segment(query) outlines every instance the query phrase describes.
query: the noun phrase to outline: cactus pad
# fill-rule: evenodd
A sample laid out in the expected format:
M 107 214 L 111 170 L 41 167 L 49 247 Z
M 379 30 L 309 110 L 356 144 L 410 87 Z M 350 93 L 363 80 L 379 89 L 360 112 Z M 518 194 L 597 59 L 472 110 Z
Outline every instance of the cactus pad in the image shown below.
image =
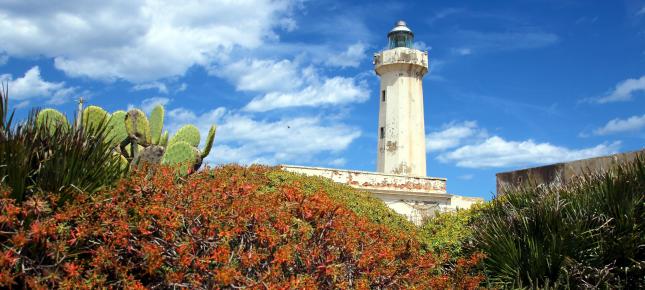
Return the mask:
M 156 145 L 159 144 L 162 132 L 164 119 L 164 109 L 162 105 L 158 105 L 153 108 L 150 117 L 150 122 L 151 142 Z
M 52 109 L 44 109 L 38 113 L 36 121 L 36 125 L 39 127 L 43 126 L 47 126 L 47 129 L 51 135 L 54 133 L 56 128 L 58 127 L 65 131 L 69 130 L 69 124 L 67 120 L 63 114 L 56 110 Z
M 126 130 L 125 124 L 125 120 L 126 112 L 124 111 L 117 111 L 112 114 L 108 123 L 108 137 L 111 141 L 111 143 L 115 146 L 119 144 L 129 136 Z
M 82 124 L 91 130 L 95 129 L 98 125 L 102 123 L 107 122 L 109 115 L 106 111 L 101 108 L 97 106 L 89 106 L 83 110 L 82 117 Z
M 169 135 L 168 131 L 165 131 L 160 139 L 159 144 L 159 146 L 166 147 L 168 145 Z
M 210 129 L 207 137 L 205 146 L 202 154 L 200 154 L 202 159 L 203 159 L 209 155 L 211 148 L 213 144 L 214 139 L 216 132 L 216 126 L 214 125 L 212 125 Z
M 185 175 L 189 174 L 192 170 L 197 160 L 198 156 L 196 156 L 195 147 L 188 143 L 184 141 L 179 141 L 170 145 L 169 145 L 164 154 L 162 159 L 161 164 L 168 165 L 179 166 L 176 168 L 180 174 Z
M 181 128 L 178 131 L 169 141 L 169 145 L 173 145 L 175 143 L 183 141 L 186 142 L 192 146 L 195 147 L 199 146 L 200 140 L 200 133 L 198 129 L 193 125 L 186 125 Z
M 127 112 L 125 119 L 125 126 L 129 137 L 136 140 L 138 144 L 147 145 L 151 143 L 150 126 L 145 114 L 143 111 L 136 109 L 132 109 Z

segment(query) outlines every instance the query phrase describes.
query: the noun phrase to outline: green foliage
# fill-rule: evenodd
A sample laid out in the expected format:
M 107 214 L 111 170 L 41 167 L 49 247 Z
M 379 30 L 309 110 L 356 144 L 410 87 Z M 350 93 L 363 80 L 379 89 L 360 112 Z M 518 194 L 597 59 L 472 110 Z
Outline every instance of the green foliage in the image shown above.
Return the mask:
M 167 147 L 169 138 L 169 134 L 168 131 L 164 131 L 164 132 L 160 139 L 159 144 L 159 145 L 163 147 Z
M 150 124 L 151 140 L 152 144 L 157 145 L 159 144 L 162 132 L 164 119 L 164 109 L 162 105 L 158 105 L 153 108 L 151 113 L 150 120 Z
M 112 113 L 110 119 L 108 123 L 108 136 L 111 142 L 112 146 L 116 146 L 128 137 L 128 134 L 125 125 L 125 119 L 127 112 L 120 110 Z
M 214 125 L 212 125 L 210 129 L 206 140 L 206 144 L 204 149 L 202 153 L 201 152 L 201 157 L 202 159 L 206 158 L 209 154 L 213 144 L 215 135 L 216 133 L 216 126 Z
M 145 146 L 151 143 L 150 125 L 146 116 L 144 112 L 138 109 L 132 109 L 127 112 L 125 119 L 125 126 L 129 137 L 138 144 Z
M 445 252 L 449 253 L 453 257 L 459 257 L 469 255 L 472 251 L 472 239 L 473 233 L 471 227 L 473 220 L 477 218 L 479 210 L 479 206 L 475 206 L 467 210 L 459 210 L 455 212 L 450 212 L 438 213 L 433 217 L 425 220 L 420 229 L 421 242 L 430 250 L 436 253 Z
M 161 160 L 161 164 L 166 165 L 170 165 L 175 166 L 180 174 L 185 175 L 190 173 L 193 171 L 193 167 L 198 156 L 195 151 L 196 149 L 188 143 L 183 141 L 178 141 L 178 142 L 171 144 L 166 150 Z
M 198 147 L 201 139 L 199 129 L 193 125 L 185 125 L 180 128 L 176 134 L 169 140 L 169 145 L 175 144 L 174 143 L 183 141 L 189 144 L 194 147 Z
M 39 112 L 36 119 L 36 125 L 39 127 L 46 127 L 46 130 L 51 134 L 55 134 L 56 129 L 60 128 L 60 130 L 69 130 L 69 124 L 65 116 L 60 112 L 54 109 L 44 109 Z
M 107 138 L 106 123 L 102 122 L 88 127 L 65 129 L 70 125 L 60 123 L 55 127 L 37 125 L 37 112 L 33 111 L 26 121 L 16 126 L 11 125 L 11 116 L 7 121 L 5 108 L 8 103 L 8 97 L 5 92 L 0 96 L 3 100 L 2 117 L 2 124 L 0 134 L 0 181 L 11 188 L 10 196 L 19 203 L 39 192 L 44 191 L 57 193 L 60 202 L 65 201 L 82 192 L 93 193 L 115 183 L 122 175 L 119 160 L 112 153 L 108 144 L 103 141 Z
M 83 110 L 82 117 L 82 122 L 83 126 L 89 127 L 89 129 L 95 129 L 99 124 L 104 123 L 108 121 L 110 117 L 108 113 L 103 109 L 97 106 L 88 106 Z
M 474 234 L 475 246 L 486 254 L 485 264 L 489 279 L 495 286 L 510 287 L 544 287 L 567 288 L 573 285 L 583 288 L 606 288 L 643 289 L 645 285 L 645 218 L 645 163 L 642 155 L 638 160 L 616 167 L 607 172 L 584 176 L 565 186 L 530 186 L 509 188 L 481 211 L 481 216 L 475 220 Z

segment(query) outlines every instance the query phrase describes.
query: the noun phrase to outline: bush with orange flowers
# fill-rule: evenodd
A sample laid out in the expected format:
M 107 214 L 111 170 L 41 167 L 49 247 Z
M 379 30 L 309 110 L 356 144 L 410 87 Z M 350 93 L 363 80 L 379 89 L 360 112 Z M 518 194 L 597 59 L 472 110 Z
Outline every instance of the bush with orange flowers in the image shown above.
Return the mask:
M 161 168 L 152 176 L 146 176 L 145 172 L 135 173 L 119 182 L 114 188 L 89 195 L 81 194 L 63 205 L 57 201 L 56 193 L 35 195 L 19 204 L 9 197 L 9 189 L 0 189 L 0 286 L 20 288 L 163 288 L 180 287 L 191 288 L 312 289 L 316 288 L 377 289 L 476 288 L 484 278 L 474 270 L 482 257 L 478 255 L 462 259 L 449 268 L 441 266 L 448 257 L 423 253 L 415 235 L 374 222 L 340 201 L 322 187 L 314 191 L 306 186 L 308 177 L 294 183 L 276 182 L 272 178 L 281 173 L 278 169 L 258 166 L 249 167 L 229 166 L 204 170 L 180 180 L 167 168 Z

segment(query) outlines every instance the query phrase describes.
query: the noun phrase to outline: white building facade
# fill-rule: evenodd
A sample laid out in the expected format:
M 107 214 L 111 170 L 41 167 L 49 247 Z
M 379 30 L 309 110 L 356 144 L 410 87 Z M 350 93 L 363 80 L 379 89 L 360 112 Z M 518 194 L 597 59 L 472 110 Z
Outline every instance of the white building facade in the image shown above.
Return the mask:
M 377 172 L 372 172 L 312 167 L 282 165 L 283 170 L 307 175 L 325 177 L 371 193 L 395 211 L 418 225 L 424 218 L 432 216 L 438 211 L 451 211 L 468 208 L 475 203 L 482 202 L 482 198 L 471 198 L 449 194 L 446 190 L 446 178 L 426 177 L 426 154 L 422 78 L 428 71 L 428 53 L 413 48 L 414 34 L 403 21 L 398 21 L 395 26 L 388 34 L 388 48 L 374 55 L 375 72 L 380 77 L 378 129 Z

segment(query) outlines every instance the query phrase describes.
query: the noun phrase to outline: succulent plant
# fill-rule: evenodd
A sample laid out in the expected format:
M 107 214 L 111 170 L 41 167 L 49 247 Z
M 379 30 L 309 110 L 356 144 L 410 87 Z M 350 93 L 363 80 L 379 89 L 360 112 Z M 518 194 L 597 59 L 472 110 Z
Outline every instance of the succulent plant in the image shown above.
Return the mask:
M 175 144 L 173 143 L 184 141 L 194 147 L 198 147 L 201 139 L 199 130 L 196 126 L 192 125 L 185 125 L 180 128 L 174 136 L 169 140 L 169 145 Z
M 148 120 L 144 112 L 138 109 L 132 109 L 127 112 L 125 119 L 125 124 L 126 130 L 130 139 L 140 145 L 145 146 L 149 145 L 151 142 L 150 128 Z
M 160 139 L 159 144 L 160 146 L 165 147 L 168 145 L 169 137 L 168 131 L 165 131 Z
M 184 141 L 178 141 L 168 146 L 165 152 L 161 161 L 161 165 L 169 165 L 178 166 L 177 169 L 180 174 L 185 175 L 191 173 L 194 169 L 195 165 L 198 161 L 199 156 L 197 154 L 194 147 L 190 144 Z
M 60 112 L 54 109 L 44 109 L 39 112 L 37 116 L 36 123 L 38 127 L 46 126 L 49 134 L 55 134 L 56 128 L 60 128 L 62 130 L 69 130 L 70 126 L 65 116 Z
M 110 119 L 108 123 L 108 137 L 111 141 L 114 147 L 119 144 L 128 137 L 128 134 L 125 125 L 125 117 L 127 113 L 124 111 L 119 110 L 112 113 Z
M 87 126 L 89 128 L 94 128 L 103 122 L 106 122 L 110 117 L 108 112 L 101 108 L 97 106 L 89 106 L 83 110 L 82 117 L 82 122 L 83 126 Z
M 215 135 L 216 133 L 216 125 L 212 125 L 210 129 L 207 137 L 205 146 L 202 153 L 201 152 L 201 157 L 202 159 L 206 158 L 209 154 L 213 144 Z
M 156 105 L 153 109 L 150 116 L 150 124 L 151 140 L 151 144 L 158 145 L 160 141 L 163 127 L 164 117 L 164 108 L 160 105 Z

